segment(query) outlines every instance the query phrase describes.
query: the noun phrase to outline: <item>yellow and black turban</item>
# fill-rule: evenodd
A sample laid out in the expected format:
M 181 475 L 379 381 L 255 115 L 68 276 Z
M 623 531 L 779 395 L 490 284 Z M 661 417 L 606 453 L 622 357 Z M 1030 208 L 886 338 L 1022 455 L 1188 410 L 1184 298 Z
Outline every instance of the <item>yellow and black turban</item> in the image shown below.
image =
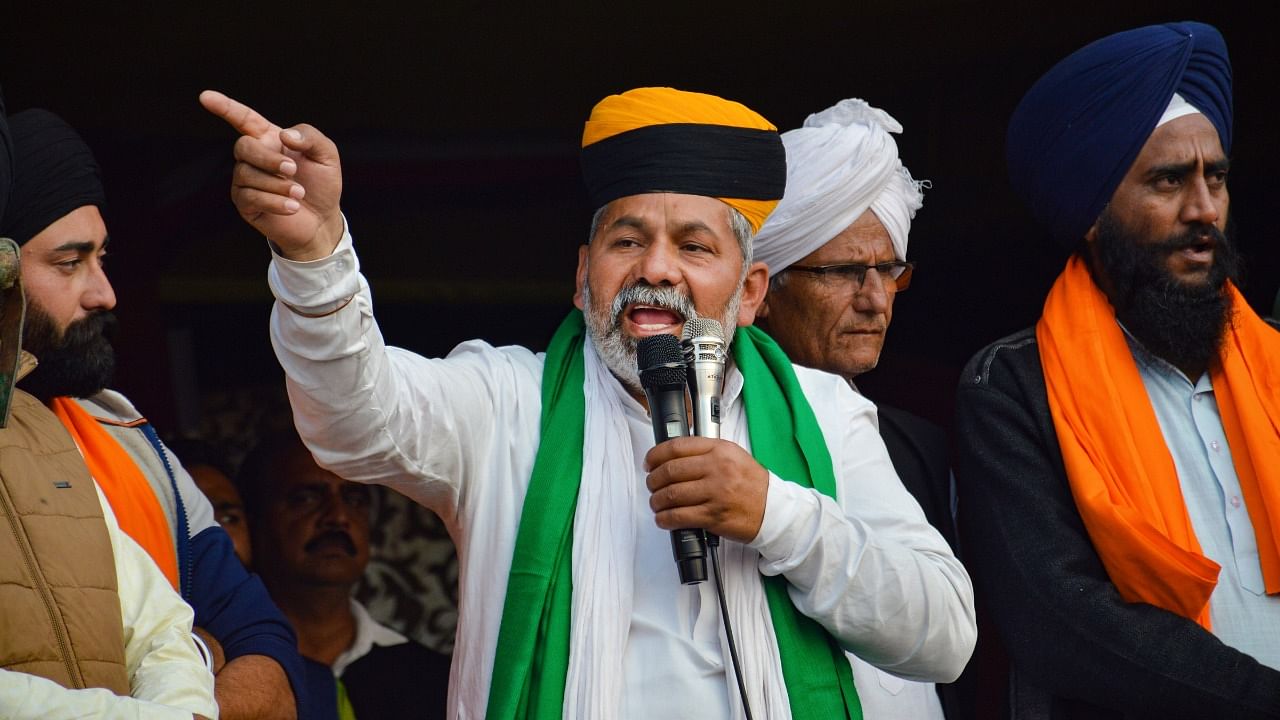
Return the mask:
M 604 98 L 593 109 L 583 132 L 581 164 L 589 198 L 596 208 L 622 197 L 656 191 L 708 196 L 719 199 L 739 211 L 757 231 L 783 195 L 786 179 L 785 150 L 775 126 L 746 106 L 711 95 L 664 88 L 640 88 Z

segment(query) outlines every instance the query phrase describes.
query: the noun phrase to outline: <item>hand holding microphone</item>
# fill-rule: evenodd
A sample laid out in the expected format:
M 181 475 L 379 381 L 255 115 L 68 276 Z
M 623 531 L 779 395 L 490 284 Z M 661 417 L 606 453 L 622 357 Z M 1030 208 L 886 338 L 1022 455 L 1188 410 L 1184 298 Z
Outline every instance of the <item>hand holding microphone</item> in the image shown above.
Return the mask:
M 651 504 L 658 526 L 672 531 L 696 527 L 739 542 L 748 542 L 756 536 L 763 518 L 769 480 L 769 472 L 738 444 L 719 439 L 720 397 L 724 375 L 724 354 L 723 339 L 717 353 L 714 347 L 688 365 L 678 342 L 671 334 L 641 339 L 638 354 L 641 382 L 648 397 L 657 445 L 644 458 Z M 719 325 L 689 325 L 688 346 L 707 350 L 714 340 L 695 341 L 701 338 L 714 338 Z M 691 372 L 695 372 L 693 402 L 697 437 L 680 437 L 689 431 L 684 394 Z M 693 530 L 701 540 L 703 533 Z
M 656 445 L 660 445 L 670 439 L 685 437 L 688 433 L 685 397 L 686 369 L 680 346 L 674 335 L 663 334 L 644 338 L 638 343 L 637 356 L 641 382 L 648 401 Z M 682 584 L 693 584 L 707 580 L 706 545 L 703 533 L 700 529 L 680 528 L 671 531 L 672 550 Z
M 708 554 L 708 536 L 718 544 L 713 533 L 746 543 L 760 531 L 769 483 L 769 472 L 739 445 L 720 439 L 721 399 L 725 376 L 726 346 L 722 326 L 714 320 L 692 319 L 685 322 L 682 342 L 671 335 L 650 336 L 639 342 L 638 354 L 641 382 L 647 397 L 657 445 L 644 458 L 651 504 L 658 526 L 671 529 L 672 546 L 682 584 L 693 584 L 707 579 L 707 558 L 711 558 L 721 615 L 747 718 L 752 717 L 725 599 L 720 567 L 714 550 Z M 696 437 L 686 437 L 688 430 L 684 393 L 686 383 L 692 399 Z

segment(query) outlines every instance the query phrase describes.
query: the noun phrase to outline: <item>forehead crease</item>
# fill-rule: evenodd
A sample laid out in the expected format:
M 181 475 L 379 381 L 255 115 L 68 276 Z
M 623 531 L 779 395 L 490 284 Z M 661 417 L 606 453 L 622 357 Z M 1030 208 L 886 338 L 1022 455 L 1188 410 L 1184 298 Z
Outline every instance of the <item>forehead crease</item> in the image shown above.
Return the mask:
M 648 224 L 643 218 L 633 215 L 625 215 L 617 218 L 609 224 L 609 228 L 621 228 L 626 227 L 641 230 L 648 230 Z
M 1196 115 L 1178 119 L 1158 128 L 1148 139 L 1141 151 L 1139 157 L 1160 158 L 1170 161 L 1174 159 L 1191 160 L 1197 158 L 1213 159 L 1225 157 L 1218 132 L 1214 126 L 1201 116 Z
M 869 264 L 883 260 L 892 260 L 894 256 L 892 243 L 886 232 L 883 237 L 853 234 L 841 235 L 817 250 L 804 260 L 804 264 L 835 264 L 849 262 Z
M 704 233 L 714 235 L 714 230 L 706 223 L 700 220 L 677 220 L 672 223 L 672 229 L 674 234 L 679 235 L 688 235 Z

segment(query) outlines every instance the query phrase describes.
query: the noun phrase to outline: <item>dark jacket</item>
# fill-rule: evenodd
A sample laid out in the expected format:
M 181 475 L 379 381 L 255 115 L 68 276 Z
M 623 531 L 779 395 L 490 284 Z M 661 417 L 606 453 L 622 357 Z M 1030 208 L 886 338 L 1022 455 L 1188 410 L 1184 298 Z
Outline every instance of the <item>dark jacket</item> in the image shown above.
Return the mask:
M 940 532 L 953 551 L 957 551 L 956 532 L 952 514 L 952 496 L 948 441 L 946 433 L 941 427 L 918 416 L 899 409 L 877 403 L 880 434 L 896 471 L 903 484 L 921 506 L 929 523 Z
M 451 658 L 412 641 L 396 645 L 372 647 L 368 653 L 349 664 L 340 676 L 358 720 L 401 719 L 433 720 L 445 718 Z
M 952 510 L 952 489 L 948 439 L 945 431 L 937 425 L 909 412 L 877 403 L 880 433 L 899 479 L 920 505 L 928 521 L 943 537 L 958 557 L 959 550 Z M 966 720 L 973 715 L 965 709 L 974 705 L 972 678 L 967 670 L 955 682 L 935 685 L 947 720 Z
M 1095 718 L 1230 719 L 1280 718 L 1280 672 L 1224 644 L 1193 621 L 1150 605 L 1123 601 L 1094 550 L 1071 495 L 1049 407 L 1034 329 L 1001 339 L 975 355 L 961 377 L 957 401 L 955 472 L 960 499 L 960 524 L 967 565 L 1012 662 L 1008 710 L 1015 720 Z

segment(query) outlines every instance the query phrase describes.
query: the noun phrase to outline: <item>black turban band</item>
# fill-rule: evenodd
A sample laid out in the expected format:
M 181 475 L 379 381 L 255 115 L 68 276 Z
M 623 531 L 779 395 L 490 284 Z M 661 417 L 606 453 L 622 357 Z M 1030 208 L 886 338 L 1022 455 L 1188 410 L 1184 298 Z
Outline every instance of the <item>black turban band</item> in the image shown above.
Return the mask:
M 1038 221 L 1068 248 L 1074 249 L 1092 226 L 1141 151 L 1176 92 L 1200 112 L 1216 127 L 1224 152 L 1230 153 L 1232 134 L 1231 68 L 1224 39 L 1215 28 L 1195 21 L 1150 26 L 1111 35 L 1082 48 L 1057 64 L 1032 86 L 1013 113 L 1007 134 L 1006 153 L 1011 182 Z
M 90 205 L 103 207 L 105 198 L 98 166 L 90 150 L 78 134 L 58 116 L 40 108 L 19 112 L 8 119 L 14 149 L 12 190 L 0 224 L 0 236 L 9 236 L 21 246 L 53 223 L 78 208 Z
M 589 198 L 593 207 L 601 207 L 618 198 L 650 192 L 666 192 L 750 200 L 776 200 L 782 196 L 786 180 L 786 162 L 785 149 L 775 131 L 695 123 L 675 123 L 649 126 L 621 133 L 581 148 L 581 166 Z

